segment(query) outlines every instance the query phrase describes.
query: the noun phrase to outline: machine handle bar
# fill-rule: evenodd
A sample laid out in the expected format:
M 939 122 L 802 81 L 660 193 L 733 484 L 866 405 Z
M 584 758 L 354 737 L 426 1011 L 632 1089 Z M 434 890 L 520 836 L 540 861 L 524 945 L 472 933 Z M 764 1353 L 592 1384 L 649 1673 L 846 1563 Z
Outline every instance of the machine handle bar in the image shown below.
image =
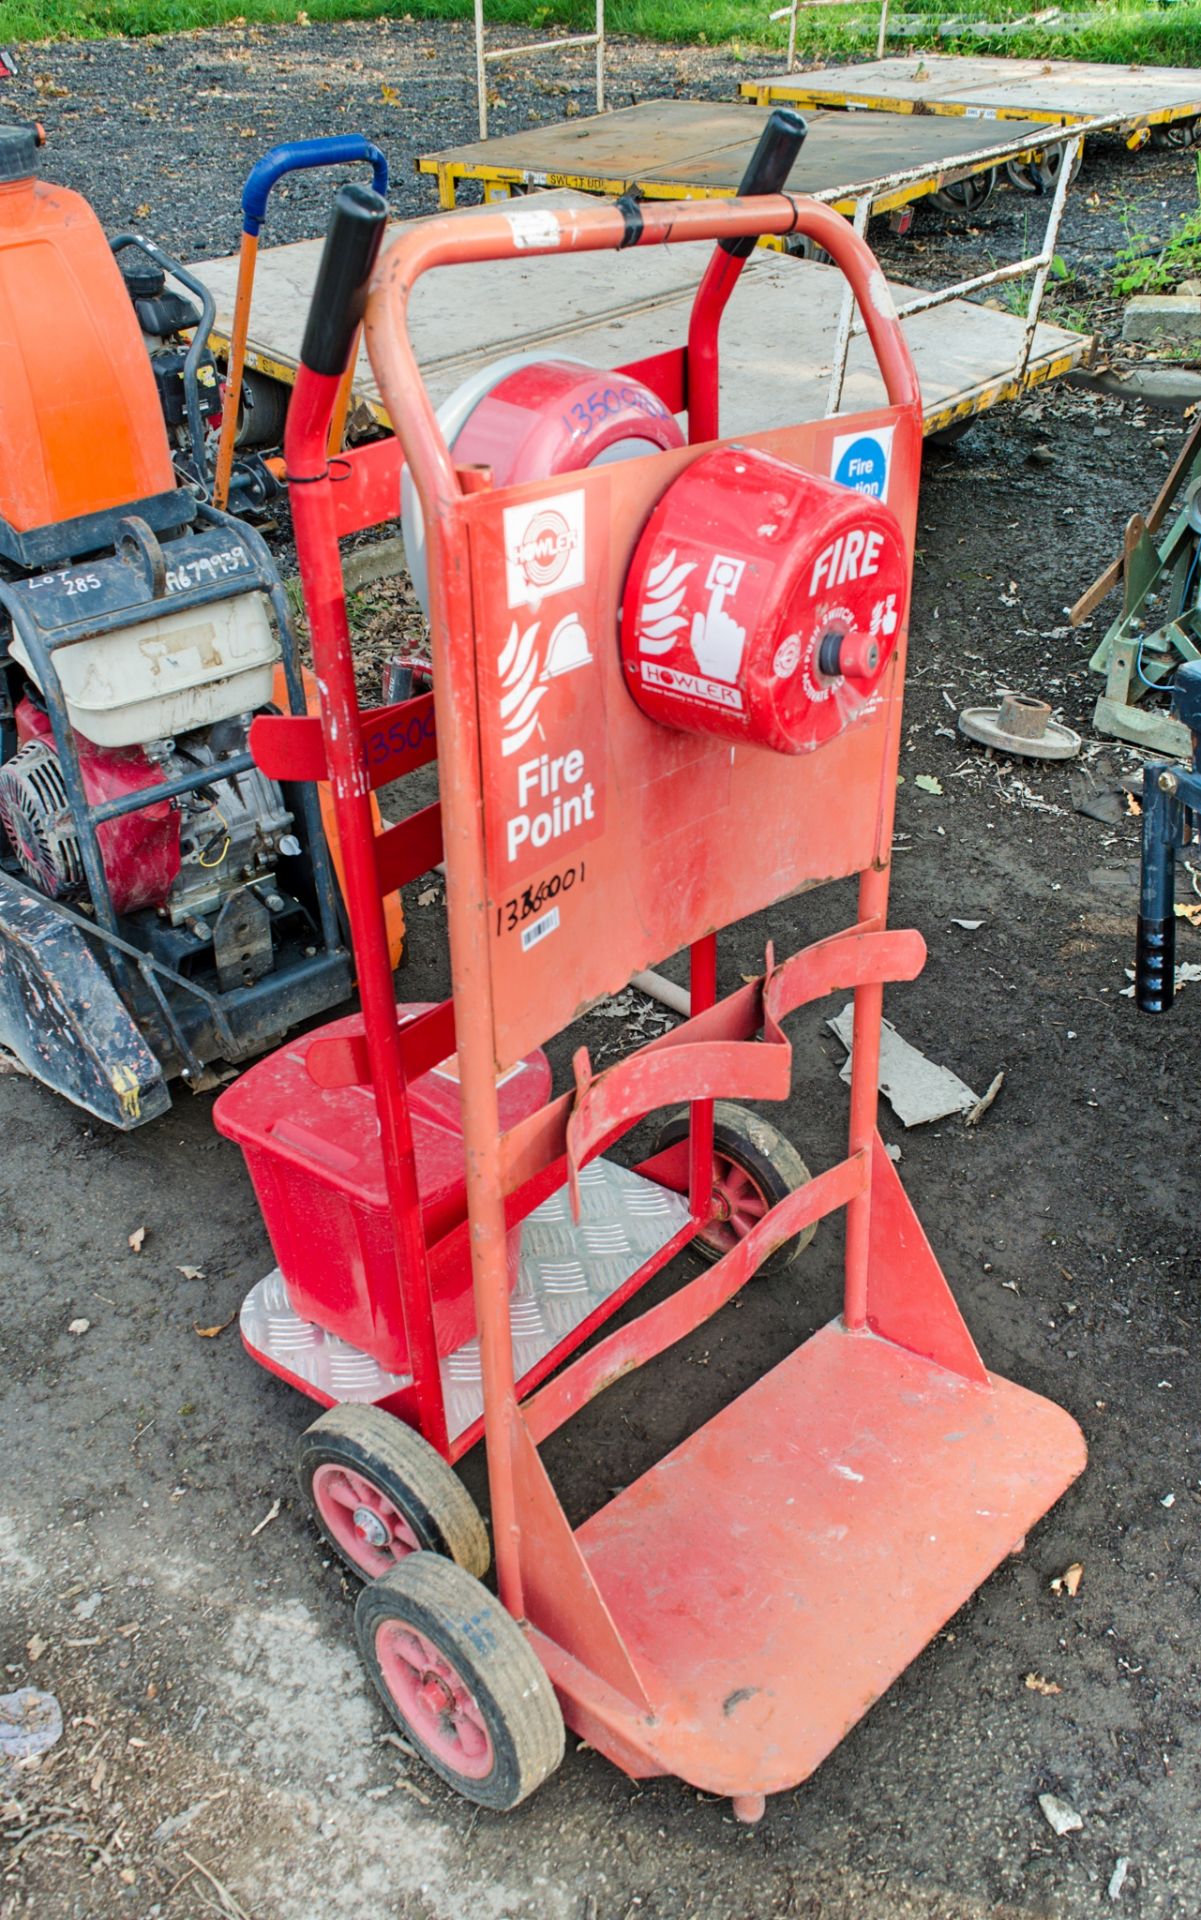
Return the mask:
M 280 179 L 290 172 L 318 167 L 363 161 L 372 164 L 374 191 L 382 196 L 388 189 L 388 164 L 381 149 L 361 134 L 348 134 L 280 143 L 262 156 L 248 174 L 242 194 L 243 232 L 253 237 L 258 235 L 265 219 L 269 195 Z
M 381 195 L 361 185 L 347 184 L 338 189 L 321 257 L 301 350 L 302 363 L 317 374 L 342 375 L 366 304 L 368 286 L 386 224 L 387 208 Z
M 744 198 L 784 191 L 807 134 L 807 123 L 801 114 L 793 108 L 783 106 L 772 109 L 738 189 L 738 198 Z M 720 249 L 733 258 L 744 259 L 750 256 L 756 243 L 755 237 L 750 235 L 737 239 L 724 239 L 719 242 Z

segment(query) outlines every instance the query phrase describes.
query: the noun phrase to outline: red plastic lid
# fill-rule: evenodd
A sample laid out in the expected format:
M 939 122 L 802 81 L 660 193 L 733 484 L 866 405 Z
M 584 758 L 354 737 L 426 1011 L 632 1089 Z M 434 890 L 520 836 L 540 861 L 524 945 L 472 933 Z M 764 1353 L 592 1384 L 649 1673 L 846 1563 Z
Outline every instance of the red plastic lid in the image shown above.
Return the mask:
M 387 1206 L 377 1107 L 371 1087 L 358 1085 L 333 1089 L 317 1088 L 307 1070 L 307 1055 L 315 1040 L 358 1036 L 364 1032 L 363 1015 L 356 1013 L 296 1037 L 242 1073 L 214 1104 L 214 1120 L 220 1131 L 240 1145 L 284 1155 L 294 1163 L 307 1163 L 316 1174 L 370 1206 Z M 464 1180 L 460 1091 L 456 1059 L 452 1057 L 410 1084 L 409 1095 L 419 1187 L 424 1206 L 432 1205 Z M 498 1080 L 500 1124 L 506 1130 L 547 1102 L 552 1073 L 544 1052 L 535 1050 Z M 398 1009 L 404 1024 L 431 1010 L 436 1003 L 405 1003 Z

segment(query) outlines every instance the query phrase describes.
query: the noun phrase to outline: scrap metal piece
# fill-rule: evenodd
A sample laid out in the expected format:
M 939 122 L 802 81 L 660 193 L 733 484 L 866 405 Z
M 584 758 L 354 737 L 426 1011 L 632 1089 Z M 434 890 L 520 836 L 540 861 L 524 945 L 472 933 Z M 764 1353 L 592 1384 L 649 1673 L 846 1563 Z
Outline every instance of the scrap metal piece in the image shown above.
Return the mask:
M 979 1096 L 950 1070 L 930 1061 L 898 1033 L 890 1022 L 882 1020 L 878 1084 L 899 1119 L 908 1128 L 977 1109 L 981 1104 Z M 849 1052 L 840 1073 L 844 1082 L 850 1085 L 853 1050 L 853 1002 L 848 1002 L 839 1014 L 827 1023 Z
M 1081 736 L 1052 718 L 1050 704 L 1023 694 L 1005 694 L 999 708 L 969 708 L 959 714 L 959 729 L 965 736 L 983 745 L 1024 758 L 1054 761 L 1074 758 L 1081 751 Z

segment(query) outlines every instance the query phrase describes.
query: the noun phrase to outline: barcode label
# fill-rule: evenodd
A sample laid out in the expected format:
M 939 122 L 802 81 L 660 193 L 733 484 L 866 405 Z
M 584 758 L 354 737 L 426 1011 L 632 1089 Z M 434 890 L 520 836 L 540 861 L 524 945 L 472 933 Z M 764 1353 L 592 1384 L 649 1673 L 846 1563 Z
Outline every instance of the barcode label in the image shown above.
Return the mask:
M 523 951 L 527 952 L 558 928 L 561 920 L 557 905 L 521 931 L 521 943 Z

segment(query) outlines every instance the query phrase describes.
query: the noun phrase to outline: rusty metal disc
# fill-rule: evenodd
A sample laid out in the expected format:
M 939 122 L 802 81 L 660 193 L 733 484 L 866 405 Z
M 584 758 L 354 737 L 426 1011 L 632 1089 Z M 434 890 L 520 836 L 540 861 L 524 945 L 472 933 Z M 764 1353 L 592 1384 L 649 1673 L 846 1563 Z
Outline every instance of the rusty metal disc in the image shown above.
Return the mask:
M 1050 761 L 1074 758 L 1080 752 L 1081 738 L 1077 733 L 1052 718 L 1050 704 L 1022 694 L 1005 694 L 998 708 L 973 708 L 965 710 L 959 716 L 959 730 L 977 743 L 1017 756 Z

